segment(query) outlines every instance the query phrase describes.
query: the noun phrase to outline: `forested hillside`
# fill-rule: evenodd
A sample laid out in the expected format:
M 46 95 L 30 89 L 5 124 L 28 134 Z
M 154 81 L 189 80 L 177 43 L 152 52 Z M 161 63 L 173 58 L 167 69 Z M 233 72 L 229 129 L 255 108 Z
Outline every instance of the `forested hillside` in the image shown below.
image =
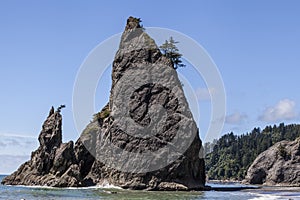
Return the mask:
M 223 136 L 218 140 L 216 140 L 212 143 L 205 143 L 205 151 L 207 152 L 206 159 L 206 167 L 207 175 L 209 179 L 216 179 L 220 180 L 227 179 L 233 179 L 240 180 L 244 179 L 247 170 L 254 160 L 260 153 L 264 151 L 277 142 L 284 140 L 294 140 L 298 137 L 300 137 L 300 125 L 293 124 L 291 125 L 285 125 L 282 123 L 278 126 L 268 126 L 261 131 L 260 128 L 255 128 L 249 133 L 243 134 L 238 136 L 231 132 Z

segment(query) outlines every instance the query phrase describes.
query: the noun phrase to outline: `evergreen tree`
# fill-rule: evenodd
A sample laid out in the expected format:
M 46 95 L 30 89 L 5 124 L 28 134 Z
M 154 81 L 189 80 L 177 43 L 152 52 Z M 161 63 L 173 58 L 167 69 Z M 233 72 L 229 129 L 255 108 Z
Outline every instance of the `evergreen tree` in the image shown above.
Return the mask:
M 61 105 L 57 108 L 57 112 L 61 112 L 61 109 L 65 108 L 67 106 L 63 105 Z
M 170 39 L 165 41 L 166 42 L 159 47 L 164 55 L 169 58 L 170 58 L 173 64 L 174 69 L 177 69 L 179 67 L 185 67 L 184 63 L 183 65 L 181 58 L 182 56 L 183 55 L 179 53 L 179 49 L 177 48 L 176 44 L 180 42 L 174 40 L 173 37 L 170 37 Z

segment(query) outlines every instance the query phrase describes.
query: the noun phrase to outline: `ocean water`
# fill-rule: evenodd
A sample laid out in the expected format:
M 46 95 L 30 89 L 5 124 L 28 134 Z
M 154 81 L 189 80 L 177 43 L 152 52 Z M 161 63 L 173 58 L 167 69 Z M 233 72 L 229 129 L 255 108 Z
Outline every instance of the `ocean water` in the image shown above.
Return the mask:
M 0 199 L 11 200 L 19 200 L 23 199 L 28 200 L 74 200 L 78 199 L 89 200 L 99 200 L 103 199 L 107 200 L 122 199 L 138 200 L 143 199 L 148 200 L 152 199 L 167 200 L 187 199 L 198 200 L 212 199 L 221 200 L 240 200 L 244 199 L 261 200 L 286 199 L 284 200 L 295 199 L 293 200 L 300 199 L 300 188 L 267 188 L 229 192 L 206 191 L 200 192 L 168 192 L 146 191 L 137 191 L 125 190 L 110 186 L 99 188 L 101 187 L 75 188 L 61 188 L 39 187 L 17 186 L 8 186 L 0 185 Z M 235 185 L 211 184 L 220 187 L 226 187 L 241 186 L 239 185 Z M 0 180 L 4 177 L 0 175 Z

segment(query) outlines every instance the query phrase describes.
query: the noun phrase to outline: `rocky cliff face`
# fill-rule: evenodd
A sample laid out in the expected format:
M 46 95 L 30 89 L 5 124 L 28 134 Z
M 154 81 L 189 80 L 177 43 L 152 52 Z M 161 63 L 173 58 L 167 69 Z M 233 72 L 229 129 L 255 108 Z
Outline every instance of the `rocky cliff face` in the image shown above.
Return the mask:
M 246 183 L 255 184 L 273 185 L 282 186 L 300 186 L 300 140 L 299 138 L 294 141 L 282 141 L 277 143 L 259 155 L 255 160 L 248 170 L 247 175 L 245 181 Z
M 73 142 L 61 143 L 61 115 L 52 109 L 39 136 L 40 146 L 32 155 L 31 160 L 25 163 L 14 173 L 3 180 L 3 184 L 46 185 L 62 187 L 67 186 L 81 186 L 111 184 L 131 189 L 166 190 L 200 190 L 204 188 L 205 182 L 205 175 L 204 160 L 201 155 L 201 141 L 198 134 L 198 130 L 191 114 L 176 72 L 170 59 L 163 56 L 152 38 L 147 35 L 141 27 L 138 19 L 131 17 L 127 20 L 126 27 L 121 39 L 120 46 L 113 63 L 111 96 L 108 105 L 104 107 L 102 111 L 95 115 L 96 119 L 87 126 L 73 147 Z

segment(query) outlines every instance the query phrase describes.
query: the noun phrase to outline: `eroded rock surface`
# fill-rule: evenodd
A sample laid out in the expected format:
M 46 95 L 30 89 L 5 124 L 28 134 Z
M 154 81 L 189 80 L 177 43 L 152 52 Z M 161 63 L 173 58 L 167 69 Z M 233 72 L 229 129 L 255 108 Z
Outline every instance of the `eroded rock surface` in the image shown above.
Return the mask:
M 248 170 L 247 175 L 245 181 L 246 183 L 255 184 L 273 185 L 282 186 L 300 186 L 300 138 L 294 141 L 282 141 L 277 143 L 265 151 L 260 154 L 255 160 Z
M 62 121 L 60 113 L 51 109 L 50 113 L 39 136 L 40 146 L 32 155 L 31 160 L 25 163 L 15 172 L 3 180 L 3 184 L 44 185 L 61 187 L 72 186 L 83 186 L 109 184 L 132 189 L 163 190 L 200 190 L 204 188 L 205 182 L 205 174 L 204 159 L 199 155 L 202 146 L 197 127 L 190 111 L 180 82 L 171 60 L 162 54 L 152 38 L 145 32 L 137 18 L 129 17 L 122 36 L 119 48 L 114 59 L 112 73 L 112 86 L 109 102 L 102 111 L 96 114 L 94 119 L 85 129 L 76 143 L 70 142 L 62 144 L 61 127 Z

